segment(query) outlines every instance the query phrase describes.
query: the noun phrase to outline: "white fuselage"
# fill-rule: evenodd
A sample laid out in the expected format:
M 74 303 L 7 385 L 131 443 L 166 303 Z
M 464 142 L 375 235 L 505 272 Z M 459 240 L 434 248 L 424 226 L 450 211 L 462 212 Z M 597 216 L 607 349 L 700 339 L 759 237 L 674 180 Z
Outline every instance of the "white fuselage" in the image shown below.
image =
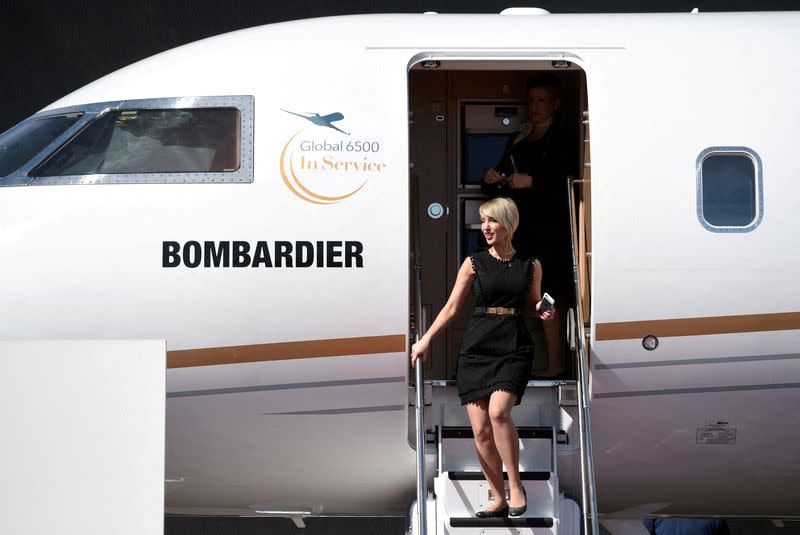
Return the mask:
M 60 185 L 0 188 L 0 259 L 7 288 L 0 296 L 0 339 L 117 338 L 166 339 L 169 352 L 166 467 L 168 512 L 241 514 L 258 509 L 367 514 L 402 513 L 414 494 L 414 451 L 408 446 L 409 217 L 408 67 L 422 59 L 516 61 L 565 58 L 584 69 L 591 121 L 592 223 L 592 425 L 600 511 L 607 515 L 658 503 L 643 513 L 798 516 L 800 364 L 800 287 L 797 283 L 800 163 L 793 151 L 800 125 L 795 98 L 800 92 L 797 13 L 739 15 L 497 16 L 371 16 L 313 20 L 265 26 L 212 38 L 155 56 L 101 79 L 51 105 L 48 110 L 107 101 L 192 96 L 252 95 L 254 107 L 253 183 Z M 763 162 L 763 218 L 752 232 L 711 233 L 698 222 L 696 161 L 703 149 L 734 146 L 752 148 Z M 362 266 L 328 252 L 324 266 L 162 267 L 163 242 L 268 242 L 358 242 Z M 705 444 L 698 437 L 713 425 L 735 429 L 735 444 Z M 341 132 L 282 110 L 312 114 L 342 113 Z M 306 179 L 304 190 L 287 178 L 288 159 Z M 647 328 L 661 340 L 654 353 L 641 347 Z M 369 143 L 370 152 L 357 151 L 349 142 Z

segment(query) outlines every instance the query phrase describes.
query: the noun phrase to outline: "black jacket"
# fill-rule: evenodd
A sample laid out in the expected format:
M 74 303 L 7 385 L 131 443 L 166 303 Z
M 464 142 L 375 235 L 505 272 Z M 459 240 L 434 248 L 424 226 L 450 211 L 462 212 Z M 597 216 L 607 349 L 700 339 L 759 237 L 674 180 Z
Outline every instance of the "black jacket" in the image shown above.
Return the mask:
M 520 212 L 520 224 L 514 236 L 514 246 L 521 254 L 540 257 L 569 251 L 569 207 L 567 193 L 568 176 L 574 176 L 578 158 L 571 146 L 575 144 L 567 139 L 560 128 L 554 123 L 541 139 L 532 142 L 525 138 L 512 146 L 519 133 L 510 138 L 505 151 L 495 169 L 509 177 L 514 172 L 529 174 L 532 178 L 532 187 L 522 189 L 513 189 L 505 182 L 491 185 L 482 181 L 482 192 L 493 197 L 504 196 L 514 200 Z

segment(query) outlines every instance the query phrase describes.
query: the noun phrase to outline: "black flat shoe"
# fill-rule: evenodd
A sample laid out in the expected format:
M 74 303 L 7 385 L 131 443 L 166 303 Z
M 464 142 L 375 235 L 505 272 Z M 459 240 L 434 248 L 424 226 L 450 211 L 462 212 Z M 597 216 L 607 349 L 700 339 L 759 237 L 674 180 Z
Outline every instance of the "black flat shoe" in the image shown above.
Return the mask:
M 497 510 L 493 511 L 479 511 L 474 515 L 478 518 L 506 518 L 509 514 L 509 506 L 506 504 L 505 506 Z
M 527 508 L 527 497 L 526 492 L 524 487 L 523 490 L 523 494 L 526 499 L 526 504 L 520 507 L 509 507 L 508 512 L 508 517 L 518 517 L 522 515 L 526 512 Z

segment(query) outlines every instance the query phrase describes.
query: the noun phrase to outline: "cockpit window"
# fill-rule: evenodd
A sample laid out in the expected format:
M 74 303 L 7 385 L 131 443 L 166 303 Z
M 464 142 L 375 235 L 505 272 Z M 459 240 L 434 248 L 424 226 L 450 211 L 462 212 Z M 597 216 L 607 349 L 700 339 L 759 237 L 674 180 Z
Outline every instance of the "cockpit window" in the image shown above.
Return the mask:
M 160 109 L 125 109 L 110 111 L 100 115 L 47 160 L 31 171 L 30 176 L 54 177 L 86 175 L 169 173 L 231 173 L 240 168 L 241 116 L 239 109 L 231 107 L 214 108 Z
M 37 118 L 21 123 L 4 133 L 0 138 L 0 177 L 6 176 L 21 167 L 40 152 L 79 120 L 83 114 L 79 113 L 66 114 Z
M 41 112 L 0 136 L 0 187 L 94 184 L 234 183 L 253 183 L 254 137 L 254 97 L 247 95 L 191 96 L 111 101 L 89 103 Z

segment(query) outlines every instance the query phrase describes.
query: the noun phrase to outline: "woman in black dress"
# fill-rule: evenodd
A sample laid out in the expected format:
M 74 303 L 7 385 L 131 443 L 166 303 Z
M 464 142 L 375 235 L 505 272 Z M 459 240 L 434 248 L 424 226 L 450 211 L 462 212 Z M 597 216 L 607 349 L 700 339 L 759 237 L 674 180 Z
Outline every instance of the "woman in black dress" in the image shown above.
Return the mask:
M 533 344 L 523 319 L 523 313 L 537 314 L 541 304 L 541 266 L 537 260 L 517 255 L 510 243 L 519 222 L 519 213 L 514 202 L 506 198 L 497 198 L 486 202 L 480 208 L 482 231 L 490 248 L 486 251 L 470 255 L 461 266 L 451 295 L 429 330 L 411 349 L 412 367 L 420 356 L 424 360 L 431 340 L 458 312 L 466 301 L 471 287 L 474 292 L 476 307 L 468 328 L 463 338 L 458 360 L 457 385 L 462 405 L 466 405 L 474 436 L 479 459 L 489 486 L 497 498 L 491 508 L 477 513 L 477 517 L 519 516 L 525 512 L 527 503 L 519 475 L 519 444 L 517 431 L 510 414 L 512 407 L 519 404 L 530 376 Z M 510 497 L 506 503 L 503 481 L 503 463 L 508 473 Z M 553 313 L 549 311 L 538 316 L 549 320 Z

